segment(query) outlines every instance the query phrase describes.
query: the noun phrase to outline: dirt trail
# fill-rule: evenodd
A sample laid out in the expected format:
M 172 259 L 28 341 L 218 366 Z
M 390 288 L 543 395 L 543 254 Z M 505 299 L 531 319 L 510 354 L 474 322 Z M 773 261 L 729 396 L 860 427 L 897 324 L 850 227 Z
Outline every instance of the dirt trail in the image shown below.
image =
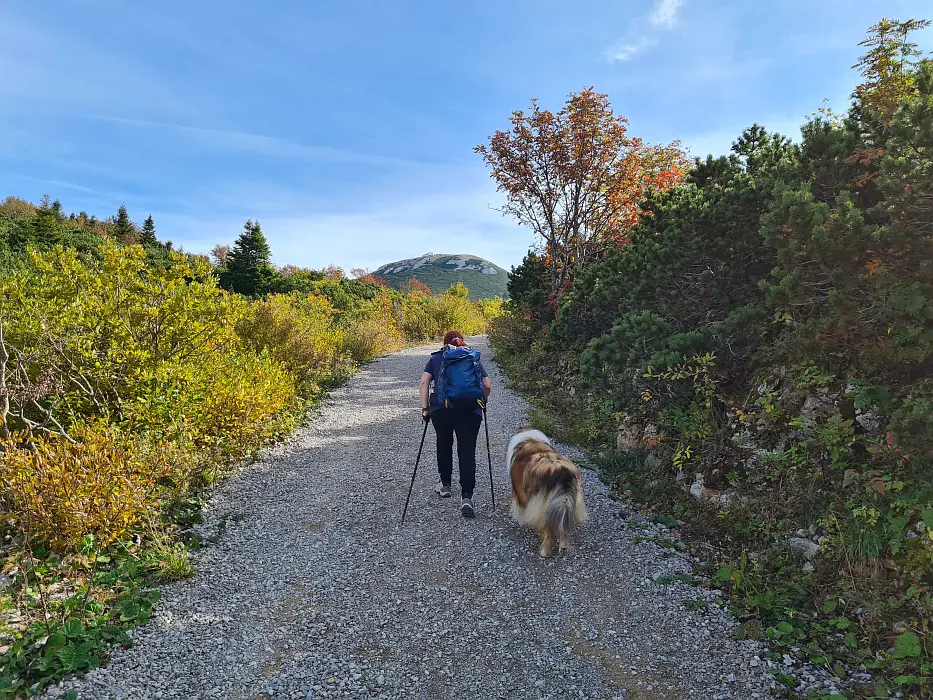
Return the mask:
M 498 509 L 492 512 L 482 432 L 480 438 L 476 520 L 461 518 L 457 499 L 439 500 L 431 490 L 436 478 L 432 430 L 428 437 L 405 527 L 398 524 L 421 432 L 416 385 L 430 349 L 410 349 L 372 363 L 326 401 L 319 417 L 220 488 L 205 511 L 205 532 L 227 523 L 218 543 L 197 553 L 197 576 L 167 587 L 151 623 L 136 631 L 134 647 L 116 653 L 110 665 L 51 691 L 53 697 L 74 686 L 83 698 L 295 698 L 580 698 L 657 700 L 770 697 L 754 643 L 734 641 L 731 621 L 717 608 L 697 610 L 698 589 L 651 580 L 689 568 L 680 556 L 647 540 L 592 472 L 586 472 L 586 498 L 592 521 L 576 534 L 571 553 L 546 562 L 538 558 L 535 537 L 508 520 L 508 481 L 503 462 L 507 439 L 523 424 L 527 405 L 505 388 L 484 339 L 476 339 L 496 388 L 489 409 Z

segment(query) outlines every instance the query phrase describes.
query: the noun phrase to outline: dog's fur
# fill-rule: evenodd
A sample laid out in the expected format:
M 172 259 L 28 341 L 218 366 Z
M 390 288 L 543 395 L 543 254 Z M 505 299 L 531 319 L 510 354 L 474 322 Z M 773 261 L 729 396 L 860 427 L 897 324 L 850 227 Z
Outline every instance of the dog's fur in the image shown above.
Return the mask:
M 549 438 L 539 430 L 528 428 L 520 431 L 511 438 L 508 447 L 506 465 L 511 477 L 512 493 L 511 513 L 514 518 L 520 523 L 536 530 L 541 538 L 539 553 L 542 557 L 550 557 L 556 544 L 561 552 L 569 547 L 569 539 L 574 526 L 582 524 L 588 517 L 583 501 L 582 480 L 578 466 L 555 450 Z

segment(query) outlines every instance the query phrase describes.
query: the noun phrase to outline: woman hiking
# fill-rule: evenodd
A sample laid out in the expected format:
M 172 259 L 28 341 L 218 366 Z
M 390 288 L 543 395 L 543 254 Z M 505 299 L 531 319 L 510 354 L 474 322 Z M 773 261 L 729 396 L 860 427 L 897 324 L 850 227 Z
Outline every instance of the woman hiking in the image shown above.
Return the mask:
M 474 517 L 475 511 L 472 499 L 475 485 L 476 465 L 475 453 L 477 438 L 483 417 L 483 408 L 477 403 L 463 407 L 443 406 L 437 396 L 437 383 L 446 351 L 468 346 L 459 331 L 450 330 L 445 335 L 442 348 L 432 354 L 426 365 L 419 384 L 422 417 L 425 422 L 431 421 L 436 434 L 438 473 L 440 478 L 435 490 L 441 498 L 450 498 L 453 466 L 453 443 L 456 436 L 461 493 L 461 514 L 467 518 Z M 484 404 L 491 391 L 491 382 L 481 362 L 476 359 L 476 366 L 481 382 Z

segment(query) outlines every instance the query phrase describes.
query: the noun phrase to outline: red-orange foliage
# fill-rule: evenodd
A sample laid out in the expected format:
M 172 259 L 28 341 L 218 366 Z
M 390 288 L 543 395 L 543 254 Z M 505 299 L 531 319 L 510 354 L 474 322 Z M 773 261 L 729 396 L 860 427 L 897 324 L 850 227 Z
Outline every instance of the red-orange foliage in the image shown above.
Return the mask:
M 388 280 L 384 277 L 375 275 L 371 273 L 368 273 L 357 278 L 361 282 L 368 284 L 376 285 L 382 287 L 388 287 Z
M 405 293 L 415 295 L 425 295 L 430 296 L 432 293 L 430 287 L 412 276 L 405 284 L 402 291 Z
M 388 281 L 384 277 L 375 275 L 367 268 L 351 268 L 351 276 L 359 281 L 367 284 L 371 284 L 383 287 L 388 287 Z
M 343 270 L 341 267 L 331 264 L 324 268 L 322 271 L 326 278 L 336 281 L 344 279 L 345 275 Z
M 528 226 L 543 239 L 545 257 L 550 266 L 552 290 L 558 295 L 565 290 L 575 270 L 599 258 L 608 250 L 627 243 L 629 230 L 639 219 L 638 205 L 648 189 L 668 189 L 679 182 L 687 166 L 687 160 L 677 141 L 669 145 L 650 145 L 627 134 L 628 119 L 614 114 L 606 95 L 597 93 L 592 87 L 571 95 L 561 110 L 555 114 L 540 107 L 533 98 L 530 112 L 513 111 L 510 131 L 497 131 L 489 140 L 489 144 L 477 146 L 474 150 L 481 155 L 507 199 L 502 211 L 515 217 L 520 224 Z

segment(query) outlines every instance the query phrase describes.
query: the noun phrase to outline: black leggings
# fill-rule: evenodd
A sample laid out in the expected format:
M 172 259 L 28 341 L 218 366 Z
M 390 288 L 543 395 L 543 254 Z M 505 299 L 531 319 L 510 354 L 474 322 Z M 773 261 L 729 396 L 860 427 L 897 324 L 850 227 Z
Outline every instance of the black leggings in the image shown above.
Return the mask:
M 456 434 L 459 471 L 462 497 L 471 499 L 475 488 L 476 468 L 476 444 L 482 417 L 471 410 L 457 410 L 446 408 L 432 410 L 431 418 L 436 434 L 438 471 L 442 482 L 449 485 L 452 479 L 454 434 Z

